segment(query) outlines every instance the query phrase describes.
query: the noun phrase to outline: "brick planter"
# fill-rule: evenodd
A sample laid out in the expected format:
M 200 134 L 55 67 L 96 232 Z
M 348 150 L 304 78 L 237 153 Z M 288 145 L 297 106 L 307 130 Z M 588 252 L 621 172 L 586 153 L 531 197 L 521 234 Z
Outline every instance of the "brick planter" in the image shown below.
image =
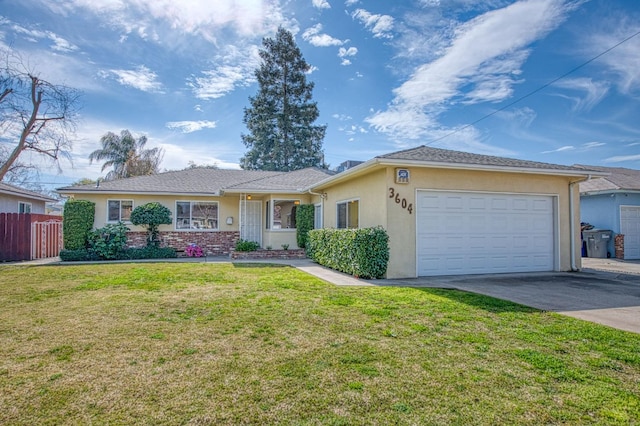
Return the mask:
M 183 252 L 188 245 L 193 243 L 201 247 L 205 254 L 220 255 L 227 255 L 233 250 L 239 238 L 239 232 L 218 231 L 214 232 L 172 231 L 164 231 L 159 234 L 161 247 L 173 247 L 178 253 Z M 126 244 L 130 247 L 144 247 L 146 244 L 147 232 L 128 232 L 127 235 L 128 240 Z
M 295 250 L 260 250 L 248 252 L 236 251 L 232 251 L 230 254 L 230 258 L 239 260 L 248 259 L 246 260 L 259 259 L 267 260 L 272 259 L 306 259 L 306 254 L 304 249 L 297 249 Z

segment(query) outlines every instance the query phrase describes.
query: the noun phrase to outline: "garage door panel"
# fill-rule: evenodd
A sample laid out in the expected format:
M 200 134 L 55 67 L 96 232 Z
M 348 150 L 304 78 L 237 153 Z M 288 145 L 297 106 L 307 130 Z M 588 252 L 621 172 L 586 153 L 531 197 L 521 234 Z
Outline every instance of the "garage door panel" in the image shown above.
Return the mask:
M 628 260 L 640 259 L 640 206 L 620 206 L 620 231 L 624 236 L 624 258 Z
M 417 246 L 418 275 L 443 275 L 512 272 L 554 270 L 554 208 L 553 197 L 541 196 L 465 193 L 441 193 L 418 191 L 417 212 Z

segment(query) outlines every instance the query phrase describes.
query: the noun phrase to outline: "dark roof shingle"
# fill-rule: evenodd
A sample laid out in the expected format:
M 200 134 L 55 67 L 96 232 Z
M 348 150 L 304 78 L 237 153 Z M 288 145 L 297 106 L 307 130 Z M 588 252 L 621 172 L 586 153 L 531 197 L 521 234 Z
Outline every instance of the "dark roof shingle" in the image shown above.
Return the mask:
M 266 190 L 283 191 L 287 190 L 296 191 L 304 188 L 320 180 L 330 176 L 331 172 L 317 168 L 310 168 L 289 172 L 193 168 L 185 170 L 161 173 L 154 175 L 134 177 L 110 181 L 100 181 L 99 186 L 93 185 L 71 186 L 59 188 L 58 192 L 103 192 L 175 194 L 197 194 L 216 195 L 225 190 L 234 191 Z
M 425 146 L 418 147 L 379 156 L 375 158 L 427 162 L 436 163 L 457 164 L 500 167 L 522 169 L 556 170 L 561 171 L 579 171 L 584 174 L 584 170 L 576 167 L 570 166 L 516 159 L 449 150 Z
M 2 193 L 21 196 L 27 198 L 34 199 L 47 202 L 53 202 L 58 200 L 40 193 L 22 188 L 17 186 L 4 183 L 0 181 L 0 193 Z
M 640 170 L 624 168 L 614 168 L 598 166 L 578 165 L 574 167 L 602 172 L 610 173 L 610 175 L 599 179 L 593 179 L 580 183 L 580 192 L 614 191 L 619 190 L 640 191 Z

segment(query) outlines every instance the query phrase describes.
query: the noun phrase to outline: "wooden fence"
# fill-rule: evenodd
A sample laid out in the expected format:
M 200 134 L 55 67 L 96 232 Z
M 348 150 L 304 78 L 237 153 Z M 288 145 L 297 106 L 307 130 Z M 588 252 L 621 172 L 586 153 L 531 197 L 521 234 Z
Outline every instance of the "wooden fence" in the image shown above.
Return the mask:
M 19 261 L 58 256 L 62 246 L 62 217 L 40 214 L 0 213 L 0 262 L 7 261 Z

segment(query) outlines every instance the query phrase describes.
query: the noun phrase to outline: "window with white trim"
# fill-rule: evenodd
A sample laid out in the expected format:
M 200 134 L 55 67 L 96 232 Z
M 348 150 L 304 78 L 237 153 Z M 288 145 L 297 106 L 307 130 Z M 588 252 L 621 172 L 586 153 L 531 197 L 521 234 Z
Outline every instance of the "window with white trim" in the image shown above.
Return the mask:
M 212 201 L 176 201 L 176 230 L 217 230 L 218 228 L 219 213 L 218 202 Z
M 118 221 L 126 222 L 130 221 L 131 213 L 133 209 L 133 200 L 107 200 L 107 222 L 120 222 Z
M 284 229 L 296 229 L 296 214 L 297 206 L 300 205 L 300 200 L 289 199 L 273 200 L 272 204 L 271 219 L 271 229 L 275 230 Z
M 340 202 L 336 204 L 337 208 L 337 228 L 341 229 L 352 228 L 359 228 L 359 200 L 347 200 L 349 201 Z
M 31 213 L 32 209 L 32 204 L 27 202 L 19 202 L 18 205 L 18 213 Z

